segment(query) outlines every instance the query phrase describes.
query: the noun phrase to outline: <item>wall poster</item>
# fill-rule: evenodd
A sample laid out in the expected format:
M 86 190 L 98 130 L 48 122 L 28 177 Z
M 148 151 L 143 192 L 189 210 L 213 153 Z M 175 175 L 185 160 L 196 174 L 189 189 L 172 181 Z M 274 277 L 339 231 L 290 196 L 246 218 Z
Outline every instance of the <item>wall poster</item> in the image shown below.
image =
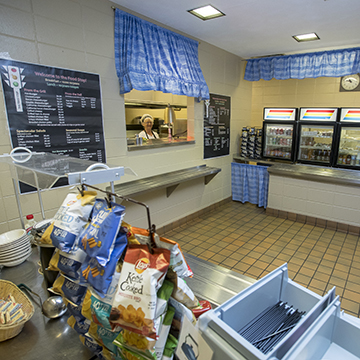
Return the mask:
M 204 159 L 212 158 L 222 156 L 229 155 L 230 141 L 230 97 L 216 94 L 210 94 L 210 99 L 204 101 L 205 106 L 204 119 Z
M 4 59 L 0 59 L 0 66 L 2 85 L 6 109 L 12 147 L 24 147 L 37 152 L 49 152 L 99 162 L 106 162 L 101 102 L 100 81 L 99 75 L 59 68 L 27 63 Z

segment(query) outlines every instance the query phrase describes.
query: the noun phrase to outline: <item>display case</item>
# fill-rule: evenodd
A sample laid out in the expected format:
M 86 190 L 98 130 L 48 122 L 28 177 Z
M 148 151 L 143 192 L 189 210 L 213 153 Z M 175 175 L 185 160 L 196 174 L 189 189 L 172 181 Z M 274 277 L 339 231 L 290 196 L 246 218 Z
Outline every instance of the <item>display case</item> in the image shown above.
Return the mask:
M 301 108 L 298 125 L 298 133 L 296 159 L 299 162 L 320 165 L 331 166 L 334 161 L 334 154 L 336 145 L 338 110 L 337 108 Z
M 265 108 L 264 111 L 263 134 L 262 147 L 262 158 L 275 159 L 287 161 L 294 161 L 296 126 L 296 117 L 297 109 L 293 108 L 292 109 L 278 108 Z
M 338 145 L 336 153 L 336 159 L 335 166 L 340 167 L 355 169 L 360 169 L 360 108 L 356 109 L 352 108 L 342 108 L 340 112 L 339 131 L 339 135 Z

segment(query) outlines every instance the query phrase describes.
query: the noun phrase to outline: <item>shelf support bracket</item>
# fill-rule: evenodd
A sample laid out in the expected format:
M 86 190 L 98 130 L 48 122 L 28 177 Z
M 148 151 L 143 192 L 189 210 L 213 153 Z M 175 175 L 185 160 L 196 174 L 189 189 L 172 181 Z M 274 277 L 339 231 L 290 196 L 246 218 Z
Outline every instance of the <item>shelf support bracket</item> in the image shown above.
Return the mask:
M 206 175 L 204 179 L 204 182 L 206 186 L 217 174 L 218 173 L 213 173 L 215 174 Z
M 166 196 L 169 197 L 178 186 L 180 184 L 176 184 L 171 186 L 170 186 L 166 188 Z

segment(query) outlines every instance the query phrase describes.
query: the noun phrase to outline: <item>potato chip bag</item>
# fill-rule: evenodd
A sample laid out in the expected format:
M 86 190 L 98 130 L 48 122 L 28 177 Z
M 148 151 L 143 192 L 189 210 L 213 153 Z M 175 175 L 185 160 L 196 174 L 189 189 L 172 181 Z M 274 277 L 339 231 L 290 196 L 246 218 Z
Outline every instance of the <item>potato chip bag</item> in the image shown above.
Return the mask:
M 168 334 L 169 333 L 173 317 L 175 312 L 174 308 L 171 307 L 167 312 L 155 320 L 159 324 L 156 326 L 160 329 L 159 332 L 159 339 L 156 341 L 148 337 L 124 329 L 117 337 L 114 342 L 115 345 L 121 347 L 134 353 L 144 358 L 154 360 L 161 359 L 162 354 Z
M 158 290 L 157 295 L 157 301 L 155 314 L 155 318 L 157 318 L 163 314 L 167 311 L 167 307 L 168 301 L 171 295 L 174 288 L 174 284 L 171 282 L 165 279 L 160 289 Z
M 151 254 L 147 245 L 129 245 L 125 257 L 122 269 L 109 320 L 114 327 L 119 326 L 125 329 L 156 339 L 157 334 L 154 326 L 157 298 L 157 293 L 163 282 L 169 265 L 170 255 L 170 250 L 154 248 Z
M 64 252 L 70 252 L 74 245 L 76 239 L 85 225 L 88 223 L 89 217 L 95 203 L 96 191 L 83 191 L 82 194 L 70 193 L 68 194 L 54 217 L 52 223 L 49 227 L 51 231 L 50 236 L 53 245 Z M 44 232 L 44 239 L 48 235 L 47 231 Z
M 113 343 L 114 339 L 115 340 L 119 333 L 117 332 L 113 332 L 101 326 L 99 326 L 93 322 L 91 322 L 91 324 L 89 328 L 89 335 L 94 339 L 113 353 L 117 353 L 117 348 Z
M 74 305 L 68 302 L 67 304 L 67 308 L 71 316 L 72 316 L 76 319 L 75 320 L 83 321 L 85 319 L 86 319 L 81 313 L 81 309 L 82 309 L 81 305 Z
M 166 342 L 162 358 L 160 359 L 165 360 L 172 360 L 176 349 L 178 344 L 178 340 L 171 334 L 169 334 L 167 339 Z
M 180 278 L 177 274 L 173 272 L 174 276 L 171 275 L 171 270 L 169 270 L 167 275 L 167 279 L 171 280 L 174 284 L 174 288 L 171 296 L 178 301 L 184 305 L 188 308 L 191 309 L 196 307 L 199 306 L 199 302 L 193 292 L 186 283 L 184 279 Z
M 114 245 L 114 248 L 111 254 L 110 259 L 106 266 L 101 266 L 96 258 L 92 258 L 87 256 L 85 260 L 81 266 L 81 279 L 86 282 L 88 282 L 103 298 L 107 292 L 109 287 L 119 259 L 121 256 L 127 245 L 127 238 L 126 233 L 120 230 Z
M 90 286 L 84 298 L 81 311 L 82 315 L 91 320 L 97 324 L 110 330 L 113 328 L 109 322 L 109 318 L 112 306 L 113 300 L 115 295 L 119 280 L 120 276 L 120 272 L 116 269 L 114 274 L 110 285 L 104 299 L 94 290 Z
M 62 296 L 68 301 L 75 305 L 80 305 L 84 297 L 87 290 L 87 287 L 67 278 L 61 274 L 59 274 L 54 283 L 52 287 L 48 289 L 49 291 Z
M 91 322 L 85 318 L 82 319 L 84 320 L 77 319 L 73 316 L 70 316 L 67 321 L 68 325 L 74 329 L 77 333 L 83 335 L 87 333 L 90 327 Z
M 113 202 L 108 203 L 105 199 L 97 199 L 94 206 L 90 223 L 81 233 L 79 237 L 79 247 L 87 253 L 91 258 L 95 258 L 101 266 L 106 266 L 110 259 L 116 237 L 119 231 L 122 219 L 125 214 L 125 207 L 124 207 Z
M 166 341 L 168 337 L 170 330 L 173 318 L 175 313 L 175 309 L 171 306 L 169 306 L 168 311 L 167 311 L 160 329 L 159 339 L 156 341 L 155 348 L 156 357 L 157 359 L 161 359 L 165 348 Z
M 77 247 L 75 250 L 70 253 L 63 252 L 58 249 L 56 249 L 49 263 L 49 267 L 45 270 L 59 271 L 71 278 L 76 279 L 80 279 L 80 272 L 79 272 L 81 265 L 84 261 L 86 257 L 86 253 Z
M 133 233 L 131 225 L 123 221 L 121 225 L 121 226 L 126 233 L 127 235 L 128 243 L 131 244 L 135 245 L 139 245 L 140 243 L 136 238 L 134 233 Z
M 154 236 L 154 240 L 156 247 L 170 250 L 171 254 L 170 260 L 170 264 L 169 268 L 176 272 L 180 277 L 192 277 L 193 273 L 188 265 L 182 252 L 179 244 L 174 241 L 167 239 L 163 237 L 159 237 L 159 235 L 155 233 Z M 132 227 L 132 230 L 135 235 L 136 239 L 142 244 L 150 244 L 150 238 L 148 230 L 143 229 L 135 227 Z
M 110 352 L 109 350 L 104 347 L 101 353 L 97 355 L 97 358 L 100 360 L 123 360 L 123 357 L 120 355 L 119 354 Z
M 169 306 L 172 306 L 175 310 L 175 312 L 173 322 L 173 328 L 176 330 L 180 331 L 180 328 L 183 321 L 183 318 L 185 315 L 194 326 L 196 323 L 196 319 L 192 311 L 184 305 L 179 302 L 173 298 L 171 297 L 170 296 L 169 302 Z
M 103 349 L 103 347 L 96 342 L 90 335 L 86 334 L 84 335 L 79 335 L 80 341 L 92 352 L 96 355 L 100 355 Z

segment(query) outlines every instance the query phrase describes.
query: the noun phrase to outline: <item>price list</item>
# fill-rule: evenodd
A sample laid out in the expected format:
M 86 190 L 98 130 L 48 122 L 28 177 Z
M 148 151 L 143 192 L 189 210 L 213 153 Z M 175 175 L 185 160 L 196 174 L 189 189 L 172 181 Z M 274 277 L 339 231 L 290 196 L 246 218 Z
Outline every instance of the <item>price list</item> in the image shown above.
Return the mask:
M 106 162 L 101 102 L 100 82 L 99 75 L 9 60 L 0 59 L 1 77 L 12 146 L 16 147 L 21 146 L 37 152 L 45 151 L 100 162 Z
M 216 94 L 210 94 L 210 99 L 204 101 L 204 159 L 222 156 L 229 155 L 230 141 L 230 97 Z

